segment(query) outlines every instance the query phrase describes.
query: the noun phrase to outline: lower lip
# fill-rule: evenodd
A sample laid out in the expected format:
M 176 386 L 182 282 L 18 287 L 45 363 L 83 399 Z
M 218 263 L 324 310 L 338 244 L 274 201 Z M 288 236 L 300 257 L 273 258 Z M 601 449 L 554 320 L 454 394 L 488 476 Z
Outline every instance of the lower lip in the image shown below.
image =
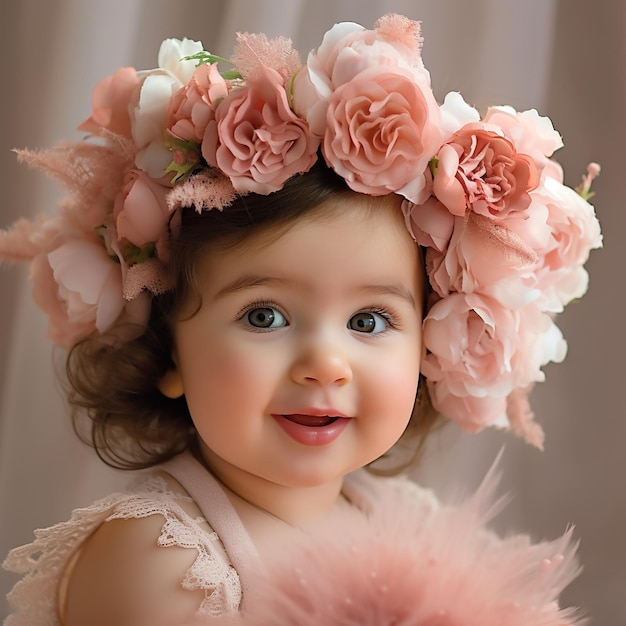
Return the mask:
M 350 422 L 350 418 L 339 418 L 330 424 L 325 426 L 314 427 L 302 425 L 292 421 L 281 415 L 272 415 L 278 424 L 289 437 L 298 443 L 308 446 L 324 446 L 332 443 L 341 435 L 343 431 Z

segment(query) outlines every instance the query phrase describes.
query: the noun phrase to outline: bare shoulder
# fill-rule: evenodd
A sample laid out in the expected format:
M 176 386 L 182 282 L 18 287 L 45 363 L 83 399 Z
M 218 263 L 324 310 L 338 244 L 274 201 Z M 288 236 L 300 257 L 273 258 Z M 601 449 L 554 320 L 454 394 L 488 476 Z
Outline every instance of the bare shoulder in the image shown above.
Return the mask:
M 195 613 L 204 597 L 204 591 L 187 591 L 180 585 L 197 556 L 197 550 L 173 546 L 164 548 L 157 545 L 165 519 L 159 514 L 150 517 L 113 520 L 103 524 L 85 543 L 69 577 L 64 606 L 65 626 L 101 626 L 115 624 L 119 626 L 156 626 L 180 623 Z

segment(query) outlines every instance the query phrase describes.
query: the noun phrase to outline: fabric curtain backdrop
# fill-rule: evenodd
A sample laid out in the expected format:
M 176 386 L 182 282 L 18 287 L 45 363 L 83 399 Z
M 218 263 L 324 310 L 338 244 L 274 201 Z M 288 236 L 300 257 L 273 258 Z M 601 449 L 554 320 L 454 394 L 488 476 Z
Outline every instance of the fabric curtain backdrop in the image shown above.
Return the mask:
M 597 183 L 597 207 L 605 236 L 605 250 L 594 252 L 589 267 L 592 278 L 588 296 L 561 315 L 560 324 L 570 345 L 566 364 L 547 369 L 548 383 L 537 386 L 532 403 L 548 437 L 544 454 L 495 431 L 469 438 L 452 425 L 432 439 L 417 478 L 448 495 L 474 489 L 504 443 L 503 488 L 515 497 L 498 522 L 499 529 L 529 531 L 535 539 L 554 537 L 575 522 L 585 571 L 566 593 L 563 601 L 584 606 L 598 624 L 617 626 L 626 623 L 623 591 L 626 587 L 626 505 L 622 485 L 626 462 L 622 449 L 626 436 L 626 402 L 622 391 L 626 345 L 623 318 L 625 290 L 608 279 L 623 272 L 626 214 L 621 210 L 623 173 L 619 170 L 626 134 L 623 117 L 626 108 L 624 30 L 626 23 L 626 3 L 609 0 L 439 0 L 381 1 L 343 0 L 100 0 L 87 3 L 77 0 L 23 0 L 18 3 L 2 2 L 0 20 L 5 71 L 0 159 L 3 193 L 0 226 L 51 208 L 59 193 L 54 185 L 16 163 L 10 148 L 48 146 L 57 140 L 80 137 L 74 126 L 90 114 L 90 94 L 97 80 L 124 65 L 154 68 L 159 44 L 166 36 L 198 38 L 212 51 L 228 56 L 237 30 L 290 36 L 303 56 L 321 41 L 321 35 L 337 21 L 354 20 L 370 28 L 383 13 L 398 12 L 423 21 L 424 57 L 438 98 L 455 89 L 482 111 L 489 104 L 509 103 L 519 110 L 532 107 L 551 117 L 567 142 L 560 154 L 569 185 L 576 185 L 589 160 L 601 162 L 604 171 Z M 0 554 L 31 539 L 33 529 L 67 518 L 72 508 L 86 504 L 129 478 L 107 469 L 74 436 L 51 364 L 63 362 L 45 339 L 46 319 L 32 304 L 25 268 L 0 273 Z M 2 573 L 0 595 L 4 596 L 16 577 Z M 0 617 L 8 610 L 2 603 Z

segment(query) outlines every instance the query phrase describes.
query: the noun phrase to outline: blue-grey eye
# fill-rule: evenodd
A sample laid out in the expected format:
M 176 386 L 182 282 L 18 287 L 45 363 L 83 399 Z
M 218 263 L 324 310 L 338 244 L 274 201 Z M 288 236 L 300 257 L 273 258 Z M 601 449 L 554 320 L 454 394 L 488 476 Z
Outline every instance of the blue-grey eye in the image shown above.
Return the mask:
M 371 311 L 369 312 L 361 312 L 356 314 L 350 318 L 348 325 L 349 329 L 359 332 L 373 334 L 379 333 L 387 329 L 388 323 L 382 315 Z
M 246 314 L 245 318 L 250 325 L 259 328 L 269 329 L 282 327 L 288 325 L 283 315 L 276 309 L 272 307 L 260 307 L 251 310 Z

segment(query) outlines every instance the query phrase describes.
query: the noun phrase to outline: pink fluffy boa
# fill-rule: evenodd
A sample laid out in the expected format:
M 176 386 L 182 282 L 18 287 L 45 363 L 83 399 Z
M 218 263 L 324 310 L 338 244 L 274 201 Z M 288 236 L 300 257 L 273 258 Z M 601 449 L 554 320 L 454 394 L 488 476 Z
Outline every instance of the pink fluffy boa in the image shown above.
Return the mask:
M 497 478 L 492 470 L 478 491 L 459 506 L 436 506 L 424 511 L 424 502 L 412 497 L 412 491 L 388 492 L 373 516 L 356 515 L 302 536 L 292 545 L 283 545 L 272 563 L 265 563 L 262 571 L 251 572 L 252 589 L 244 599 L 242 611 L 236 616 L 198 618 L 188 626 L 389 626 L 581 626 L 587 623 L 574 608 L 559 608 L 557 597 L 579 572 L 571 529 L 555 541 L 532 543 L 525 534 L 501 538 L 485 527 L 503 505 L 494 496 Z

